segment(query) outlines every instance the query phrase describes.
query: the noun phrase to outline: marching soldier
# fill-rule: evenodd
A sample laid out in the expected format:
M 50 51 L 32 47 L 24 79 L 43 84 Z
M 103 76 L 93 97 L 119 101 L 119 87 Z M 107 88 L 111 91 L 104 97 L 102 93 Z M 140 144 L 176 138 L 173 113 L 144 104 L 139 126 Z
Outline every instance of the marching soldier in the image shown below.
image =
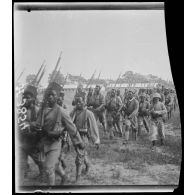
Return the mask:
M 65 173 L 66 164 L 64 156 L 65 150 L 65 146 L 67 146 L 67 151 L 65 152 L 69 152 L 70 150 L 70 138 L 68 133 L 65 127 L 64 132 L 65 133 L 61 136 L 62 140 L 60 156 L 59 157 L 59 161 L 56 166 L 56 171 L 61 178 L 61 185 L 65 184 L 66 180 L 67 182 L 67 177 Z M 64 103 L 63 104 L 64 98 L 64 93 L 62 90 L 60 93 L 60 97 L 62 97 L 63 101 L 59 101 L 59 99 L 58 97 L 57 104 L 60 106 L 65 109 L 66 109 L 66 107 Z
M 76 149 L 79 148 L 84 150 L 84 145 L 79 133 L 76 128 L 66 110 L 65 110 L 57 104 L 57 99 L 59 96 L 61 90 L 61 86 L 54 82 L 51 82 L 48 87 L 46 91 L 46 96 L 47 106 L 43 105 L 43 106 L 40 110 L 37 121 L 33 125 L 36 131 L 41 131 L 43 135 L 40 141 L 39 146 L 42 155 L 41 155 L 44 162 L 44 171 L 46 175 L 47 183 L 49 185 L 55 185 L 55 169 L 56 165 L 59 161 L 59 158 L 61 150 L 61 137 L 64 133 L 64 127 L 68 132 L 72 142 Z
M 60 93 L 59 97 L 57 101 L 57 104 L 65 109 L 68 107 L 64 104 L 64 95 L 65 95 L 63 90 L 61 90 Z
M 150 107 L 151 123 L 151 128 L 152 134 L 151 139 L 153 148 L 156 144 L 157 139 L 158 141 L 158 137 L 160 137 L 161 145 L 165 144 L 164 143 L 165 137 L 164 126 L 163 117 L 167 112 L 165 105 L 161 102 L 160 101 L 161 97 L 160 94 L 156 93 L 153 94 L 153 99 L 152 103 Z
M 137 135 L 137 130 L 138 126 L 137 117 L 139 106 L 139 102 L 133 97 L 133 93 L 134 94 L 132 90 L 129 90 L 127 97 L 127 101 L 123 108 L 125 115 L 125 139 L 126 143 L 128 142 L 129 138 L 129 132 L 131 131 L 134 138 L 136 141 Z
M 116 125 L 119 131 L 120 136 L 122 137 L 122 127 L 120 121 L 121 123 L 121 116 L 120 112 L 122 108 L 123 105 L 121 99 L 116 94 L 116 90 L 114 89 L 112 89 L 111 94 L 109 99 L 107 99 L 105 104 L 106 110 L 106 117 L 107 121 L 108 131 L 110 135 L 110 139 L 114 138 L 113 137 L 113 129 L 114 125 Z
M 146 101 L 146 95 L 147 94 L 144 93 L 140 94 L 139 98 L 140 98 L 139 104 L 138 119 L 138 137 L 141 133 L 141 130 L 144 124 L 146 130 L 147 130 L 148 133 L 149 131 L 149 127 L 148 120 L 150 105 L 148 101 Z
M 83 149 L 77 148 L 77 155 L 75 163 L 76 163 L 76 181 L 78 181 L 80 179 L 81 173 L 86 174 L 88 173 L 90 166 L 90 164 L 87 153 L 87 149 L 89 146 L 89 140 L 91 140 L 96 146 L 98 148 L 100 143 L 99 132 L 96 120 L 93 113 L 85 107 L 85 103 L 83 97 L 78 97 L 76 100 L 76 107 L 71 114 L 71 116 L 78 130 L 85 145 L 85 149 Z M 85 169 L 82 170 L 82 165 L 85 164 Z
M 86 101 L 86 93 L 83 88 L 83 85 L 81 84 L 79 84 L 77 88 L 76 93 L 72 102 L 72 105 L 75 106 L 76 104 L 76 99 L 77 97 L 81 97 L 84 98 L 85 103 Z
M 163 91 L 159 88 L 157 88 L 157 94 L 158 92 L 161 96 L 161 97 L 160 101 L 164 104 L 165 104 L 165 97 Z
M 171 117 L 173 108 L 173 100 L 174 102 L 173 98 L 169 92 L 169 90 L 167 89 L 165 89 L 165 95 L 164 93 L 165 97 L 165 104 L 167 111 L 167 115 L 168 121 Z
M 120 92 L 120 89 L 117 89 L 116 94 L 121 100 L 123 103 L 123 98 Z
M 37 119 L 38 108 L 39 107 L 35 106 L 35 102 L 37 94 L 37 89 L 35 86 L 29 85 L 25 88 L 23 95 L 23 101 L 25 101 L 24 105 L 20 109 L 26 110 L 26 114 L 22 116 L 20 113 L 18 119 L 21 122 L 25 116 L 25 123 L 26 127 L 23 129 L 19 128 L 19 156 L 20 160 L 19 160 L 21 175 L 20 173 L 21 178 L 20 179 L 23 183 L 23 180 L 28 170 L 28 156 L 30 156 L 38 166 L 39 168 L 40 176 L 42 175 L 43 167 L 42 168 L 42 163 L 40 160 L 40 154 L 37 145 L 40 139 L 40 135 L 33 131 L 33 128 L 30 127 L 31 123 Z
M 96 85 L 93 95 L 92 94 L 91 106 L 87 108 L 93 112 L 96 119 L 97 121 L 98 119 L 101 124 L 102 124 L 105 135 L 106 133 L 106 127 L 105 116 L 105 112 L 104 97 L 100 92 L 101 87 L 98 85 Z

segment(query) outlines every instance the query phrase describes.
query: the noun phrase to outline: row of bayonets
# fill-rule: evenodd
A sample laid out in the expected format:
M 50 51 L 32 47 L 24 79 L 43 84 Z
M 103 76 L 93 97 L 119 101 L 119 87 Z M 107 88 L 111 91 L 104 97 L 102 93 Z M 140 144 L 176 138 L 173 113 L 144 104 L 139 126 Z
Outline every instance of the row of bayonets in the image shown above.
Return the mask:
M 44 60 L 35 77 L 31 83 L 30 84 L 37 86 L 38 86 L 41 80 L 42 79 L 45 72 L 46 65 L 45 64 L 45 60 Z M 56 81 L 56 78 L 57 80 L 59 73 L 60 75 L 60 71 L 61 67 L 59 67 L 60 59 L 61 61 L 62 52 L 63 51 L 61 51 L 56 63 L 55 67 L 51 76 L 50 82 L 52 82 Z M 95 76 L 96 70 L 95 70 L 92 75 L 90 79 L 89 79 L 87 84 L 85 88 L 87 89 L 91 84 Z M 25 70 L 24 68 L 23 70 L 20 74 L 16 81 L 16 82 L 20 82 L 19 81 L 23 74 Z M 116 86 L 121 76 L 121 71 L 115 83 L 114 88 L 116 88 Z M 68 77 L 68 73 L 67 73 L 63 86 L 64 86 L 66 82 Z M 101 72 L 100 72 L 97 79 L 98 81 L 100 78 Z M 80 75 L 81 77 L 81 74 Z

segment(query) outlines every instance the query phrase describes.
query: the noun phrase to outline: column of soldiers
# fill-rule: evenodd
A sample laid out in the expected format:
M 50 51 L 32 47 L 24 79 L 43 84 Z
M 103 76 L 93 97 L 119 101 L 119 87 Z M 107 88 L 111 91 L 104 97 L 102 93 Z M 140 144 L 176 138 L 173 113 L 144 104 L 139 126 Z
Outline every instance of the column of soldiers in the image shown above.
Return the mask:
M 100 142 L 98 128 L 97 128 L 93 114 L 87 111 L 81 119 L 77 116 L 77 112 L 74 113 L 74 119 L 72 119 L 70 115 L 61 103 L 61 97 L 62 87 L 55 82 L 51 82 L 45 92 L 43 101 L 39 109 L 35 104 L 37 93 L 37 89 L 35 86 L 29 85 L 25 88 L 23 95 L 23 102 L 22 107 L 17 110 L 25 110 L 25 116 L 18 115 L 18 119 L 25 123 L 25 128 L 22 128 L 18 125 L 19 144 L 17 145 L 19 153 L 18 156 L 20 181 L 22 186 L 27 175 L 29 166 L 28 161 L 29 155 L 38 166 L 40 174 L 40 182 L 44 182 L 47 185 L 55 185 L 55 177 L 57 173 L 61 178 L 61 184 L 65 183 L 67 179 L 65 172 L 66 165 L 62 154 L 64 137 L 68 135 L 74 147 L 77 156 L 75 160 L 77 169 L 76 172 L 76 182 L 80 178 L 82 161 L 86 164 L 85 172 L 87 173 L 89 169 L 89 164 L 87 159 L 85 135 L 81 133 L 79 124 L 86 122 L 85 128 L 88 130 L 87 135 L 97 146 Z M 78 97 L 75 102 L 77 107 L 74 111 L 80 110 L 83 111 L 85 108 L 80 105 L 85 100 Z
M 162 88 L 144 89 L 140 89 L 139 92 L 135 90 L 131 89 L 125 89 L 124 95 L 122 96 L 119 89 L 112 89 L 108 90 L 105 96 L 104 101 L 104 107 L 103 104 L 103 95 L 101 95 L 101 102 L 97 102 L 99 107 L 101 105 L 102 110 L 100 112 L 102 117 L 96 117 L 103 125 L 105 134 L 104 135 L 105 138 L 109 137 L 111 140 L 116 134 L 120 137 L 124 137 L 124 143 L 128 143 L 129 139 L 137 140 L 137 137 L 140 136 L 143 128 L 149 133 L 152 141 L 152 146 L 155 146 L 158 136 L 160 139 L 162 144 L 164 144 L 165 135 L 164 130 L 164 122 L 168 120 L 172 117 L 173 112 L 178 106 L 176 94 L 173 89 L 168 89 L 162 86 Z M 92 88 L 89 89 L 86 100 L 86 105 L 88 109 L 92 109 L 92 110 L 96 116 L 96 110 L 94 110 L 96 107 L 96 89 L 100 90 L 100 86 L 97 85 L 93 92 Z M 106 120 L 102 120 L 105 116 Z M 106 123 L 102 122 L 105 121 Z
M 138 93 L 131 89 L 125 89 L 123 97 L 119 90 L 114 89 L 108 90 L 105 96 L 101 93 L 101 86 L 97 85 L 95 89 L 89 88 L 88 94 L 81 84 L 78 87 L 72 102 L 74 109 L 69 115 L 64 104 L 64 93 L 62 87 L 55 82 L 50 82 L 46 90 L 42 102 L 39 108 L 35 105 L 37 94 L 37 87 L 30 85 L 26 86 L 23 95 L 24 104 L 21 105 L 27 110 L 25 121 L 26 126 L 22 131 L 19 126 L 19 142 L 18 146 L 19 150 L 20 181 L 23 182 L 29 170 L 28 159 L 29 155 L 39 168 L 39 178 L 41 182 L 45 181 L 47 185 L 55 185 L 55 177 L 57 173 L 60 176 L 62 185 L 67 182 L 66 170 L 66 164 L 64 156 L 64 147 L 67 146 L 70 152 L 70 141 L 73 145 L 76 153 L 75 163 L 76 169 L 76 182 L 84 175 L 88 173 L 90 168 L 90 161 L 88 155 L 88 151 L 90 143 L 95 144 L 96 148 L 99 149 L 100 139 L 98 121 L 100 122 L 103 128 L 103 138 L 112 139 L 117 136 L 124 138 L 123 143 L 128 144 L 130 139 L 136 140 L 142 133 L 143 127 L 150 135 L 153 149 L 159 139 L 162 146 L 165 140 L 165 133 L 164 122 L 171 118 L 173 112 L 178 106 L 176 95 L 173 90 L 163 88 L 154 90 L 142 89 Z M 81 168 L 85 165 L 84 169 Z

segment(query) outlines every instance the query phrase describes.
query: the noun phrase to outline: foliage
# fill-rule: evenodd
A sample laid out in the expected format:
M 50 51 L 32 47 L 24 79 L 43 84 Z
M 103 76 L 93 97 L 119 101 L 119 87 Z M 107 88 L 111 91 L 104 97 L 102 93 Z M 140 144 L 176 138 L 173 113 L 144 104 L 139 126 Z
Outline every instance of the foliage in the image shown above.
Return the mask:
M 55 69 L 50 75 L 49 73 L 48 82 L 50 82 L 52 77 L 52 81 L 53 81 L 57 82 L 58 84 L 63 85 L 65 84 L 66 80 L 65 76 L 59 71 L 55 71 Z
M 35 74 L 30 74 L 26 76 L 26 83 L 28 84 L 32 83 L 33 79 L 34 80 L 36 76 Z

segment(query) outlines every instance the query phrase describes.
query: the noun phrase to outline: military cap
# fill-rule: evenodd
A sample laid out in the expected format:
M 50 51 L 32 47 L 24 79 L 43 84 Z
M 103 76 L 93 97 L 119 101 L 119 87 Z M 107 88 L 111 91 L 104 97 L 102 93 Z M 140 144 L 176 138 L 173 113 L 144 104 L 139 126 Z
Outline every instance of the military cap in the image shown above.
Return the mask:
M 60 96 L 60 94 L 63 89 L 59 84 L 55 82 L 51 82 L 47 88 L 47 91 L 51 91 L 52 90 L 56 91 L 57 96 Z
M 154 93 L 152 98 L 157 98 L 161 99 L 161 95 L 158 93 Z
M 32 85 L 27 85 L 25 89 L 24 88 L 24 93 L 22 94 L 26 95 L 24 94 L 29 94 L 34 95 L 32 96 L 36 98 L 37 94 L 37 87 L 36 87 Z

